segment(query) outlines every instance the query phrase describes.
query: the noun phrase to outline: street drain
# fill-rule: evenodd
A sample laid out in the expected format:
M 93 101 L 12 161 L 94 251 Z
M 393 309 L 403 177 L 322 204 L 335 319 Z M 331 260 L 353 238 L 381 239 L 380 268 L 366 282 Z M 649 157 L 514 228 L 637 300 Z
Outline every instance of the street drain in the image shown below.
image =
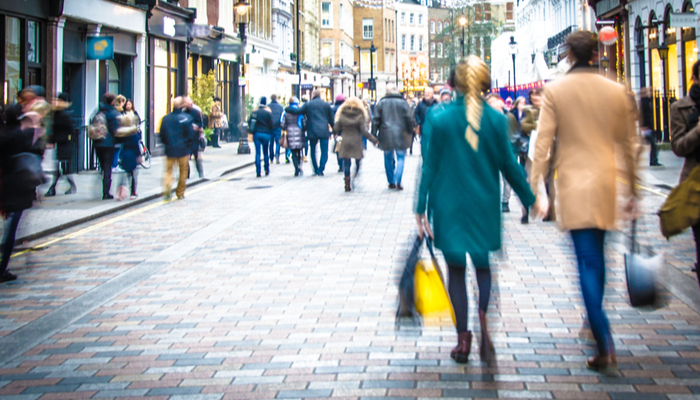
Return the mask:
M 257 186 L 247 187 L 246 190 L 250 190 L 265 189 L 272 188 L 272 186 L 271 185 L 267 185 L 265 186 Z
M 655 184 L 654 186 L 658 187 L 659 188 L 669 190 L 673 190 L 673 187 L 670 186 L 666 184 Z
M 222 180 L 225 181 L 232 182 L 236 181 L 240 181 L 244 179 L 241 177 L 237 177 L 239 178 L 234 178 Z

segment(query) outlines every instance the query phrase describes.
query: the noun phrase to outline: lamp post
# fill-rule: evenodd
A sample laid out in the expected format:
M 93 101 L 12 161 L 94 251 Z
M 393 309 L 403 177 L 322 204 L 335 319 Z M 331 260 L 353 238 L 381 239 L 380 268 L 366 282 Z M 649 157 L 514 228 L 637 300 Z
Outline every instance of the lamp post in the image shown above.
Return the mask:
M 517 98 L 517 94 L 516 73 L 516 63 L 517 45 L 517 41 L 516 43 L 513 36 L 510 37 L 509 47 L 509 51 L 512 57 L 513 69 L 513 80 L 514 94 L 514 98 Z
M 459 22 L 462 27 L 462 58 L 466 57 L 465 56 L 465 27 L 467 23 L 467 19 L 464 15 L 459 18 Z
M 354 62 L 354 64 L 352 68 L 354 72 L 353 77 L 354 75 L 354 89 L 355 97 L 357 97 L 357 75 L 359 70 L 359 66 L 357 62 Z
M 358 45 L 353 46 L 358 49 L 358 60 L 360 60 L 356 63 L 357 65 L 357 69 L 360 80 L 360 83 L 362 83 L 361 66 L 361 47 Z M 360 97 L 363 97 L 363 91 L 361 87 L 360 93 Z M 356 87 L 357 89 L 357 84 Z
M 239 0 L 234 6 L 234 10 L 238 16 L 239 26 L 239 36 L 242 44 L 238 59 L 234 69 L 234 88 L 233 92 L 234 104 L 240 108 L 238 113 L 234 113 L 234 117 L 238 120 L 232 125 L 237 127 L 239 131 L 239 146 L 237 152 L 239 154 L 250 154 L 251 150 L 248 144 L 247 125 L 245 122 L 245 112 L 244 103 L 245 91 L 241 92 L 239 83 L 240 69 L 244 66 L 245 60 L 246 32 L 246 25 L 248 21 L 248 11 L 251 5 L 245 0 Z
M 376 100 L 376 82 L 374 81 L 373 74 L 373 54 L 377 49 L 374 45 L 373 41 L 372 41 L 370 49 L 370 89 L 372 93 L 372 100 Z
M 662 44 L 658 48 L 659 58 L 661 59 L 662 67 L 662 81 L 663 85 L 662 98 L 663 129 L 664 141 L 666 140 L 665 136 L 668 131 L 668 114 L 669 116 L 668 109 L 667 83 L 666 80 L 667 79 L 666 62 L 668 55 L 669 49 L 665 42 L 665 38 L 662 38 Z

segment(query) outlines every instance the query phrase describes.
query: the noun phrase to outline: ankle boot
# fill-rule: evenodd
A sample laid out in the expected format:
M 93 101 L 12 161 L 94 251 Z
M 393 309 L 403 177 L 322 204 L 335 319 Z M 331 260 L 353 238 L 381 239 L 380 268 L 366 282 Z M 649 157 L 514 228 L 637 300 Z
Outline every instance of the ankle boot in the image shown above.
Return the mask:
M 345 192 L 350 192 L 351 190 L 351 179 L 350 177 L 346 177 L 344 178 L 345 184 Z
M 467 363 L 471 348 L 472 337 L 472 333 L 469 331 L 458 334 L 458 343 L 456 347 L 451 351 L 451 357 L 458 363 Z
M 70 185 L 70 189 L 64 193 L 67 195 L 74 194 L 77 192 L 77 187 L 74 181 L 70 178 L 68 178 L 68 181 Z
M 607 355 L 597 354 L 596 356 L 592 357 L 587 360 L 586 364 L 589 369 L 607 374 L 613 374 L 617 372 L 618 367 L 615 354 L 612 349 Z
M 487 324 L 486 313 L 480 310 L 479 313 L 481 334 L 480 353 L 481 360 L 485 362 L 490 362 L 495 352 L 495 350 L 489 334 Z
M 49 188 L 45 195 L 45 197 L 51 197 L 56 195 L 55 186 L 55 184 Z

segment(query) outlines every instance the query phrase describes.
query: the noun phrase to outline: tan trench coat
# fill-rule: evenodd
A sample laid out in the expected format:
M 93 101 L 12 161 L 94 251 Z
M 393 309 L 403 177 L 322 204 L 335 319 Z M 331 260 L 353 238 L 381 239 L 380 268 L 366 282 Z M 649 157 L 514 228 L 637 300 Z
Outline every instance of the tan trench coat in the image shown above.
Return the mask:
M 553 165 L 557 172 L 558 220 L 562 229 L 571 230 L 594 228 L 605 230 L 615 230 L 617 193 L 615 156 L 616 144 L 622 152 L 630 193 L 636 196 L 636 172 L 634 152 L 634 139 L 636 135 L 636 104 L 623 87 L 601 76 L 594 69 L 577 68 L 558 80 L 547 85 L 544 92 L 544 102 L 541 112 L 530 186 L 536 194 L 543 177 L 547 176 L 549 165 L 549 155 L 555 136 L 557 140 L 557 149 Z

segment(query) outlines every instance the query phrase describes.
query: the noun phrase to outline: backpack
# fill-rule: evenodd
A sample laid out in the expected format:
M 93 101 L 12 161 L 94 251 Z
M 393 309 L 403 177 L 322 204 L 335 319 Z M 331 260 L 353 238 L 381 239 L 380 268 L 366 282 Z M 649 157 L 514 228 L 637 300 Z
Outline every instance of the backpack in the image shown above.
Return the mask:
M 88 128 L 88 137 L 93 140 L 102 140 L 106 138 L 108 134 L 106 116 L 104 112 L 98 112 L 92 120 L 92 121 Z
M 250 118 L 250 122 L 248 126 L 248 133 L 253 134 L 255 133 L 255 129 L 257 122 L 257 111 L 256 111 L 252 113 Z

